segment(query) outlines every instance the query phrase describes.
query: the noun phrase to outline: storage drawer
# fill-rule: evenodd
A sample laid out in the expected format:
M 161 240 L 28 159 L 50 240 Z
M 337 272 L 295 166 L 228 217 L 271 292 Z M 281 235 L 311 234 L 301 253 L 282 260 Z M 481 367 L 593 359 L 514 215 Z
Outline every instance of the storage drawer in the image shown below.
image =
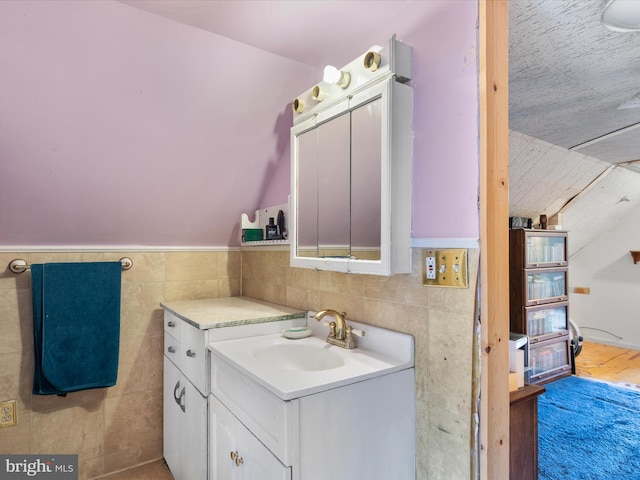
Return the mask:
M 208 331 L 199 329 L 177 317 L 169 312 L 165 311 L 164 320 L 164 353 L 180 370 L 199 391 L 205 397 L 209 395 L 208 374 L 209 368 L 208 351 L 206 347 L 208 339 Z
M 208 383 L 208 370 L 209 368 L 208 351 L 206 347 L 207 341 L 207 331 L 201 330 L 184 322 L 182 330 L 182 351 L 181 355 L 182 359 L 183 373 L 204 396 L 208 396 L 209 392 Z
M 180 369 L 182 368 L 181 362 L 183 354 L 182 347 L 181 343 L 172 335 L 169 332 L 165 331 L 164 336 L 164 353 L 165 357 L 171 361 L 175 365 Z
M 292 431 L 292 420 L 297 417 L 298 400 L 284 401 L 269 392 L 232 366 L 222 358 L 212 354 L 211 365 L 211 393 L 230 409 L 235 416 L 255 434 L 257 438 L 287 466 L 291 466 L 293 462 L 292 446 L 295 442 Z
M 570 358 L 570 342 L 568 334 L 563 339 L 551 340 L 545 342 L 541 342 L 530 348 L 529 357 L 529 383 L 542 383 L 557 377 L 569 374 L 571 369 Z
M 182 327 L 186 326 L 185 322 L 169 312 L 165 311 L 164 316 L 164 331 L 174 337 L 178 342 L 182 342 Z

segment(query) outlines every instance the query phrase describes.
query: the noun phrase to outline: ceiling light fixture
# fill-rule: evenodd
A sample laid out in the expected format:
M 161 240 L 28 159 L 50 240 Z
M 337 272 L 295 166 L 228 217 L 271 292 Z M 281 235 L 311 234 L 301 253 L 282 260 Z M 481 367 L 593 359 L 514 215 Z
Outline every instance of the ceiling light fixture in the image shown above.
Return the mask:
M 333 83 L 343 88 L 347 88 L 350 82 L 351 77 L 348 72 L 338 70 L 335 66 L 327 65 L 324 70 L 323 80 L 328 83 Z
M 630 32 L 640 30 L 640 2 L 636 0 L 605 0 L 605 4 L 601 19 L 604 26 L 613 31 L 620 32 Z

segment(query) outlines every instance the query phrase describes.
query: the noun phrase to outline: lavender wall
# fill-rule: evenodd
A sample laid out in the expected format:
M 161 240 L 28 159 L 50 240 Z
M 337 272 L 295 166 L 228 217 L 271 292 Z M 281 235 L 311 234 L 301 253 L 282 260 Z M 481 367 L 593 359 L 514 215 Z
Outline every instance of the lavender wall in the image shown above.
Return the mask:
M 316 82 L 317 69 L 111 1 L 6 1 L 0 3 L 0 141 L 0 246 L 59 245 L 198 245 L 213 246 L 237 245 L 240 213 L 286 202 L 289 189 L 289 137 L 291 96 Z M 393 34 L 414 48 L 415 145 L 413 235 L 418 238 L 477 237 L 478 137 L 477 119 L 476 2 L 444 0 L 414 3 L 411 15 L 389 22 L 386 31 L 373 31 L 368 45 L 383 42 Z
M 462 0 L 445 1 L 423 2 L 426 14 L 418 21 L 414 19 L 398 37 L 414 47 L 414 127 L 413 218 L 412 225 L 414 238 L 479 238 L 478 190 L 479 186 L 478 108 L 479 100 L 478 86 L 477 41 L 478 2 Z
M 313 81 L 309 67 L 239 43 L 114 2 L 0 1 L 0 122 L 0 245 L 238 245 L 237 228 L 241 213 L 255 210 L 260 203 L 270 200 L 266 185 L 273 181 L 288 186 L 290 96 Z

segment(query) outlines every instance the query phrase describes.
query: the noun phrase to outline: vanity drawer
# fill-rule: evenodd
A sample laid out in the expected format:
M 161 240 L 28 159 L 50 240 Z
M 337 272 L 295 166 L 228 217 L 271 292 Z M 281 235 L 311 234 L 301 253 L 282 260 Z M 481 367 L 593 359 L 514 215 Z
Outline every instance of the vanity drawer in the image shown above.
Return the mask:
M 182 346 L 180 342 L 172 335 L 169 332 L 165 331 L 164 336 L 164 355 L 176 366 L 181 369 L 180 361 L 183 354 L 182 350 Z
M 187 326 L 184 321 L 169 312 L 165 311 L 164 316 L 164 331 L 174 337 L 178 342 L 182 342 L 182 328 Z
M 209 362 L 207 357 L 208 351 L 206 347 L 207 331 L 199 329 L 188 324 L 184 323 L 182 330 L 182 344 L 181 360 L 183 373 L 204 396 L 209 395 L 208 380 L 208 376 Z
M 286 466 L 291 466 L 294 462 L 293 446 L 297 444 L 297 438 L 294 438 L 293 423 L 297 419 L 298 409 L 298 400 L 283 401 L 253 381 L 221 358 L 216 356 L 212 355 L 211 368 L 211 393 L 230 409 L 239 420 Z
M 199 391 L 204 396 L 209 395 L 208 378 L 209 363 L 207 347 L 208 331 L 199 329 L 170 313 L 165 311 L 164 320 L 164 353 L 180 370 Z

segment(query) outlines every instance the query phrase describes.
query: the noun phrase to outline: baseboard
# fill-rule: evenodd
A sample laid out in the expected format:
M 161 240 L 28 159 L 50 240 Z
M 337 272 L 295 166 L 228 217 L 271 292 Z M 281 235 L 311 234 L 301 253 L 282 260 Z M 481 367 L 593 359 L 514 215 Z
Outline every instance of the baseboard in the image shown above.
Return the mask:
M 595 335 L 585 335 L 583 329 L 581 331 L 584 341 L 625 348 L 636 350 L 640 350 L 640 344 L 632 342 L 624 341 L 624 339 L 614 339 L 602 337 Z

